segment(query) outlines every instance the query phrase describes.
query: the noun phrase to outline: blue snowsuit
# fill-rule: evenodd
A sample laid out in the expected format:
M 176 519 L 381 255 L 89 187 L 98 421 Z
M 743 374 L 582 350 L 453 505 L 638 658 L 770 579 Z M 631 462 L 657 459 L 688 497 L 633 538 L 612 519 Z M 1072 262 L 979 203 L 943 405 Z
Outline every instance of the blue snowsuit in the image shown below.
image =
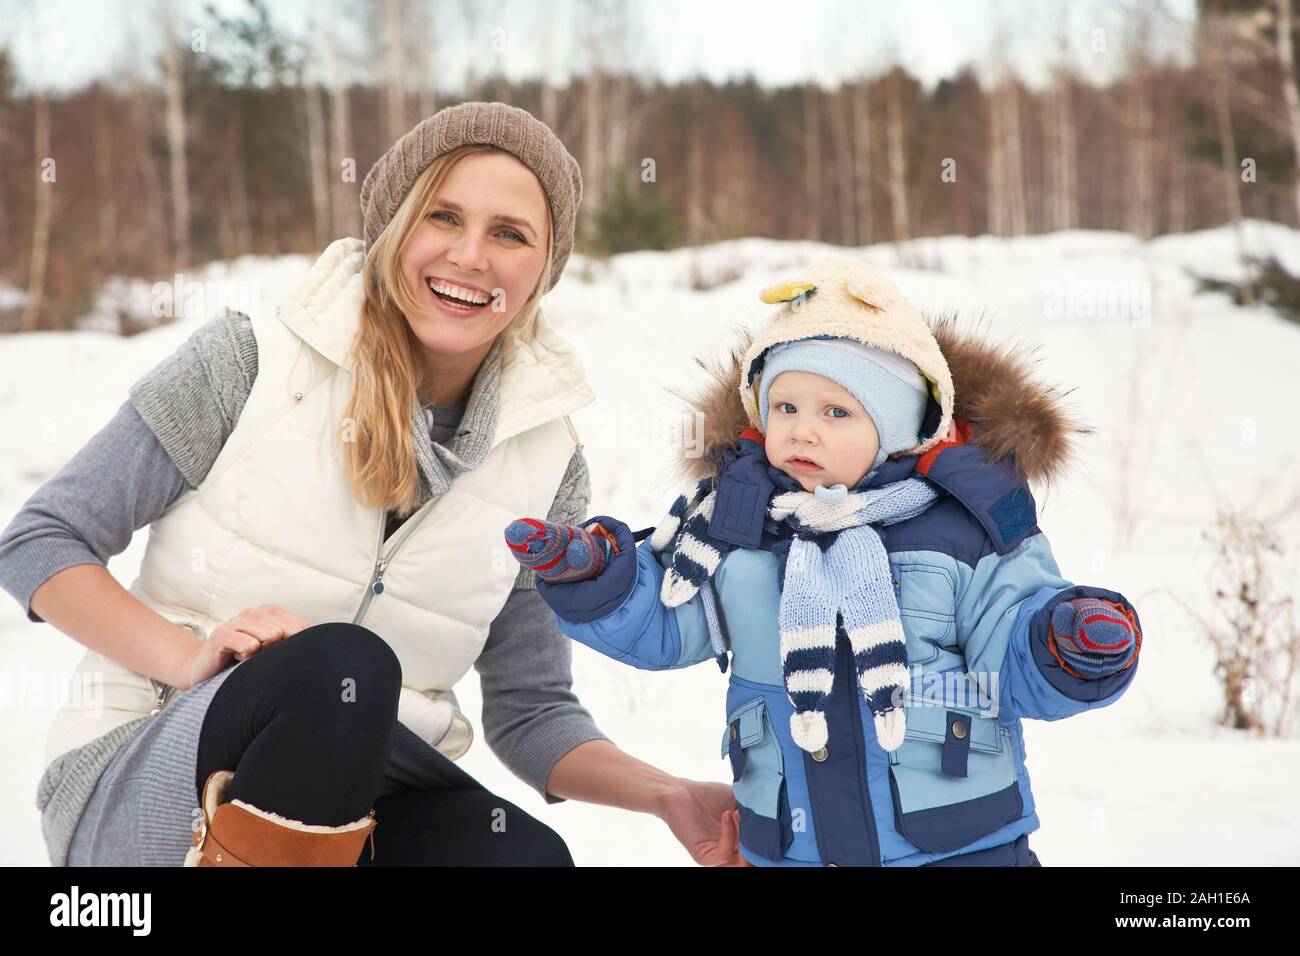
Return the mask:
M 758 541 L 727 553 L 712 578 L 717 626 L 730 650 L 730 675 L 719 755 L 729 759 L 740 816 L 741 853 L 755 865 L 1019 865 L 1039 865 L 1025 838 L 1039 826 L 1025 758 L 1021 718 L 1056 720 L 1115 702 L 1135 677 L 1136 661 L 1116 674 L 1091 681 L 1064 672 L 1047 645 L 1048 621 L 1057 603 L 1079 597 L 1101 597 L 1137 613 L 1121 593 L 1072 583 L 1060 574 L 1022 474 L 1009 462 L 992 463 L 978 444 L 946 445 L 936 453 L 884 462 L 855 491 L 921 475 L 942 493 L 924 513 L 879 530 L 888 553 L 905 634 L 912 689 L 906 703 L 906 737 L 900 748 L 889 754 L 878 745 L 870 711 L 855 678 L 851 650 L 841 623 L 837 628 L 835 681 L 825 709 L 830 735 L 824 750 L 809 755 L 794 744 L 790 732 L 791 705 L 784 686 L 778 624 L 779 570 L 790 541 L 759 530 L 770 489 L 801 490 L 797 482 L 767 463 L 748 438 L 718 475 L 717 505 L 710 527 Z M 658 555 L 621 521 L 594 516 L 618 538 L 620 553 L 596 580 L 559 585 L 537 582 L 566 635 L 612 658 L 643 669 L 672 669 L 716 659 L 702 593 L 675 609 L 660 603 L 660 586 L 669 555 Z

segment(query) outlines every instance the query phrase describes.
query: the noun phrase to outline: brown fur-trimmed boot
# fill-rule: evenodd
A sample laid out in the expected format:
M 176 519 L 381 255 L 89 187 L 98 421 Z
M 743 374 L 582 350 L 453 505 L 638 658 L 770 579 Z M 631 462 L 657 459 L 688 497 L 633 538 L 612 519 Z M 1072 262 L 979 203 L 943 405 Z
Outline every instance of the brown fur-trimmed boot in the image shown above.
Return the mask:
M 266 867 L 271 866 L 334 867 L 355 866 L 367 839 L 371 840 L 371 860 L 374 856 L 373 830 L 377 823 L 373 807 L 365 818 L 339 826 L 312 825 L 289 819 L 238 800 L 222 802 L 234 774 L 231 770 L 219 770 L 210 774 L 203 788 L 201 819 L 193 837 L 193 845 L 187 853 L 184 866 Z

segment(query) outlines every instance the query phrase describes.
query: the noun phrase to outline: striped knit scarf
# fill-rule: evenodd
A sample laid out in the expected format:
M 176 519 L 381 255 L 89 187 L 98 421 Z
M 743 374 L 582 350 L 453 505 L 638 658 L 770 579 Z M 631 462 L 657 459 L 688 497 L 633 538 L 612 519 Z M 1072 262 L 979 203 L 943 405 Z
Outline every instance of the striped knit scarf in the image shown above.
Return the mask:
M 828 742 L 824 708 L 834 680 L 837 616 L 841 617 L 853 654 L 857 678 L 870 707 L 880 747 L 890 752 L 902 745 L 906 715 L 894 696 L 908 681 L 906 645 L 886 550 L 874 525 L 890 525 L 922 513 L 939 493 L 922 479 L 911 478 L 860 492 L 849 492 L 842 486 L 773 494 L 767 506 L 768 531 L 792 536 L 782 581 L 779 611 L 780 646 L 786 692 L 792 704 L 791 734 L 804 751 L 818 752 Z M 651 549 L 660 553 L 671 546 L 671 563 L 662 581 L 661 602 L 673 608 L 693 598 L 733 546 L 708 535 L 715 501 L 714 479 L 699 481 L 691 500 L 680 495 L 651 538 Z M 824 550 L 816 539 L 829 533 L 835 536 Z

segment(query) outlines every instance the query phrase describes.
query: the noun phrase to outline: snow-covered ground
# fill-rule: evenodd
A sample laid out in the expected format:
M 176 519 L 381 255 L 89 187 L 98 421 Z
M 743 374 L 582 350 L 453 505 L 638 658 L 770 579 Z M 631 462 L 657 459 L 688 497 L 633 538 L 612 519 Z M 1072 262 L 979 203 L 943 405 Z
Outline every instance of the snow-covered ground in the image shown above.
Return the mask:
M 1028 765 L 1042 826 L 1029 841 L 1045 864 L 1300 864 L 1300 739 L 1258 740 L 1216 724 L 1221 702 L 1209 647 L 1177 600 L 1205 610 L 1211 554 L 1203 533 L 1221 502 L 1277 508 L 1300 487 L 1293 410 L 1300 402 L 1300 328 L 1264 311 L 1236 308 L 1222 295 L 1196 295 L 1188 271 L 1232 277 L 1236 255 L 1232 231 L 1222 229 L 1143 243 L 1121 233 L 1072 232 L 1017 239 L 946 237 L 852 251 L 889 271 L 918 305 L 986 324 L 989 335 L 1038 348 L 1041 378 L 1070 390 L 1069 406 L 1094 429 L 1073 472 L 1039 502 L 1040 522 L 1068 579 L 1122 591 L 1139 609 L 1145 634 L 1140 674 L 1117 704 L 1061 722 L 1026 722 Z M 636 528 L 655 524 L 673 498 L 667 442 L 682 435 L 669 388 L 699 380 L 691 357 L 726 350 L 738 328 L 764 316 L 757 290 L 837 247 L 752 239 L 666 253 L 632 253 L 601 262 L 576 256 L 546 305 L 547 317 L 583 356 L 598 402 L 573 416 L 593 471 L 593 512 L 617 515 Z M 311 263 L 296 256 L 215 264 L 187 279 L 202 283 L 201 313 L 127 340 L 91 331 L 9 337 L 0 344 L 0 525 L 114 413 L 132 382 L 174 349 L 227 294 L 273 299 L 291 287 Z M 605 733 L 628 752 L 675 774 L 726 783 L 730 776 L 717 750 L 726 680 L 711 664 L 676 672 L 640 673 L 574 644 L 574 687 Z M 489 788 L 545 821 L 565 837 L 578 864 L 689 864 L 665 825 L 650 817 L 573 801 L 549 806 L 506 770 L 479 739 L 460 764 Z M 0 865 L 46 863 L 33 796 L 53 707 L 5 706 L 0 721 L 5 770 L 0 796 Z M 32 625 L 8 599 L 0 605 L 0 670 L 12 675 L 71 671 L 83 648 L 47 625 Z M 1300 272 L 1300 231 L 1250 222 L 1246 235 L 1252 251 L 1273 253 Z M 150 287 L 126 282 L 107 289 L 88 325 L 101 328 L 116 302 L 149 307 Z M 124 585 L 135 577 L 147 531 L 109 565 Z M 482 701 L 473 671 L 455 690 L 475 724 Z M 1300 541 L 1295 516 L 1286 519 L 1290 542 Z

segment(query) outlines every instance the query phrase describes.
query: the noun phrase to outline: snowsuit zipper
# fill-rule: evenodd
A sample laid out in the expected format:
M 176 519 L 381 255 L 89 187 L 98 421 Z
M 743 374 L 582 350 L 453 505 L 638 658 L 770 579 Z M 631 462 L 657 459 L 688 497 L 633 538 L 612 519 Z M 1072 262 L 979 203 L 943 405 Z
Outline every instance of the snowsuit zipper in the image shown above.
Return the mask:
M 868 766 L 862 721 L 861 691 L 854 676 L 853 654 L 841 621 L 837 619 L 835 677 L 825 710 L 828 732 L 825 759 L 818 761 L 805 752 L 804 765 L 819 856 L 825 865 L 850 866 L 880 866 L 879 837 L 867 779 Z
M 862 719 L 862 695 L 856 680 L 851 679 L 849 683 L 852 690 L 851 696 L 854 704 L 852 712 L 854 742 L 860 764 L 860 780 L 867 839 L 870 850 L 872 866 L 882 866 L 878 830 L 873 809 L 868 781 L 868 759 L 863 734 Z M 851 653 L 845 653 L 840 665 L 852 674 L 853 657 Z M 844 643 L 846 651 L 850 650 L 846 635 Z

